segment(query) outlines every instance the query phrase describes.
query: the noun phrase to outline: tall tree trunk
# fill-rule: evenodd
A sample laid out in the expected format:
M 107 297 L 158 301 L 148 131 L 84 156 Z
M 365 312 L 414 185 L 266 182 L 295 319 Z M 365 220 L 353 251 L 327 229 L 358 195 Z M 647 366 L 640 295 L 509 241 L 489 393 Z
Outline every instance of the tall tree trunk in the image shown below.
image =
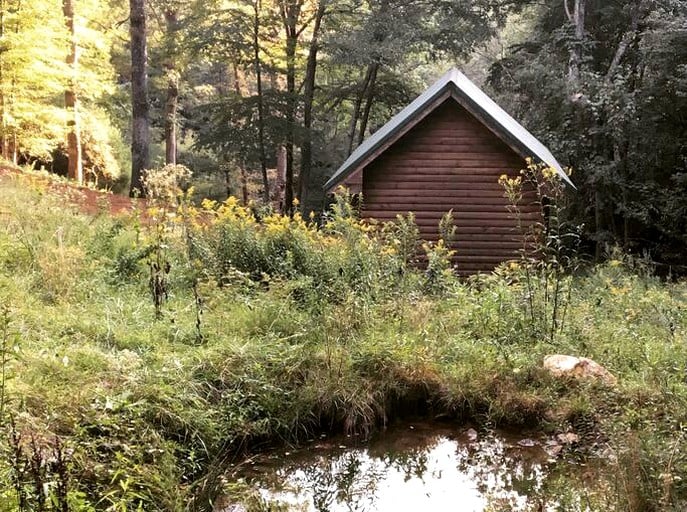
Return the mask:
M 574 11 L 570 10 L 568 0 L 564 0 L 564 5 L 569 21 L 574 25 L 575 31 L 575 41 L 571 48 L 570 53 L 568 71 L 568 82 L 575 88 L 579 86 L 580 70 L 582 59 L 582 45 L 584 40 L 585 28 L 586 4 L 586 0 L 574 0 Z M 574 90 L 573 88 L 573 92 L 580 92 Z
M 312 165 L 312 113 L 314 97 L 315 82 L 317 63 L 317 55 L 319 48 L 318 37 L 323 17 L 325 13 L 326 5 L 326 0 L 320 0 L 315 17 L 312 37 L 309 50 L 304 87 L 304 95 L 303 118 L 305 137 L 301 150 L 301 169 L 299 179 L 299 189 L 298 196 L 302 206 L 304 206 L 307 199 L 308 188 L 310 184 Z
M 231 197 L 232 193 L 231 184 L 231 169 L 229 165 L 225 165 L 223 169 L 224 170 L 225 186 L 225 190 L 227 198 Z M 225 162 L 229 161 L 228 160 L 225 156 Z
M 241 159 L 239 166 L 239 175 L 241 187 L 242 200 L 244 205 L 248 205 L 249 199 L 248 178 L 246 168 L 247 165 L 245 159 Z M 241 84 L 239 67 L 234 59 L 232 62 L 232 67 L 234 78 L 234 91 L 238 97 L 242 97 L 243 95 Z M 228 173 L 227 173 L 227 184 L 229 180 Z M 228 186 L 226 190 L 230 190 Z
M 373 63 L 371 69 L 370 78 L 368 83 L 365 106 L 360 122 L 360 127 L 358 139 L 358 145 L 362 144 L 364 140 L 370 113 L 374 98 L 377 73 L 379 68 L 379 63 Z
M 298 37 L 297 25 L 300 15 L 303 0 L 282 0 L 281 6 L 281 14 L 286 36 L 286 61 L 287 105 L 286 122 L 287 126 L 286 135 L 286 176 L 284 209 L 290 216 L 293 212 L 294 192 L 294 162 L 295 128 L 296 106 L 297 106 L 295 82 L 296 76 L 296 56 Z
M 147 68 L 146 25 L 145 0 L 130 0 L 130 24 L 132 75 L 131 79 L 132 83 L 132 170 L 130 192 L 131 197 L 145 194 L 143 186 L 143 171 L 149 167 L 149 109 L 147 89 Z
M 70 35 L 70 53 L 67 57 L 66 61 L 70 69 L 71 75 L 68 88 L 65 92 L 65 106 L 69 115 L 67 139 L 68 171 L 68 177 L 80 183 L 84 181 L 81 144 L 79 110 L 78 112 L 78 100 L 75 88 L 78 77 L 78 51 L 75 34 L 74 11 L 74 4 L 73 0 L 63 0 L 63 12 L 68 30 Z
M 639 34 L 639 22 L 648 13 L 646 0 L 641 0 L 636 5 L 628 29 L 620 40 L 604 78 L 604 85 L 612 90 L 614 77 L 629 47 Z M 621 150 L 620 141 L 613 134 L 613 157 L 614 167 L 623 178 L 620 184 L 622 188 L 621 192 L 623 229 L 622 236 L 624 250 L 629 250 L 630 228 L 628 213 L 628 204 L 629 200 L 628 191 L 629 172 L 628 163 L 628 142 Z M 632 96 L 636 90 L 636 80 L 627 80 L 626 85 L 627 89 L 625 93 Z M 637 62 L 632 64 L 632 77 L 636 76 L 637 68 Z
M 7 126 L 7 120 L 5 98 L 5 92 L 4 81 L 5 77 L 4 56 L 0 51 L 0 114 L 1 118 L 0 147 L 0 153 L 4 159 L 8 159 L 9 154 L 8 149 Z M 5 0 L 0 0 L 0 40 L 4 39 L 5 31 Z
M 238 66 L 237 61 L 239 57 L 235 56 L 232 60 L 231 66 L 232 64 L 233 82 L 234 91 L 238 96 L 243 96 L 241 86 L 240 72 Z
M 243 161 L 240 169 L 241 185 L 243 205 L 247 206 L 249 202 L 248 177 L 247 176 L 246 165 Z
M 175 76 L 168 79 L 167 96 L 165 107 L 165 160 L 166 164 L 177 164 L 177 117 L 178 95 L 178 82 Z
M 166 164 L 177 164 L 177 114 L 179 89 L 178 85 L 179 79 L 175 61 L 178 50 L 176 42 L 176 37 L 178 29 L 178 22 L 176 10 L 170 9 L 166 9 L 164 13 L 166 25 L 167 49 L 167 61 L 165 65 L 167 76 L 167 95 L 165 105 L 165 160 Z
M 360 145 L 364 140 L 370 113 L 374 98 L 376 81 L 377 76 L 380 65 L 380 56 L 373 51 L 371 62 L 368 65 L 368 69 L 364 87 L 356 107 L 356 116 L 359 116 L 360 105 L 365 98 L 365 105 L 360 122 L 361 123 L 358 135 L 358 145 Z M 381 45 L 388 36 L 388 30 L 383 22 L 377 24 L 373 32 L 373 40 L 377 45 Z M 384 20 L 388 12 L 389 6 L 389 0 L 381 0 L 378 11 L 374 14 L 378 19 Z M 355 135 L 355 126 L 352 125 L 350 144 L 352 145 L 353 138 Z
M 7 155 L 7 159 L 11 161 L 16 166 L 18 162 L 18 144 L 16 126 L 13 126 L 9 133 L 6 135 Z M 12 117 L 15 104 L 16 84 L 17 77 L 15 71 L 12 71 L 9 87 L 9 94 L 5 104 L 6 112 L 7 115 L 10 119 Z M 15 16 L 14 31 L 15 37 L 18 37 L 20 30 L 19 16 Z M 20 8 L 21 3 L 18 3 L 15 12 L 17 15 Z M 9 12 L 12 12 L 10 7 Z
M 270 204 L 270 198 L 269 181 L 267 173 L 267 162 L 264 133 L 264 102 L 262 80 L 262 69 L 260 57 L 260 42 L 259 37 L 261 4 L 261 0 L 254 0 L 253 41 L 254 63 L 256 78 L 256 84 L 258 99 L 258 144 L 261 173 L 263 184 L 263 200 L 266 206 Z
M 362 104 L 369 82 L 372 70 L 371 65 L 369 65 L 364 78 L 361 83 L 361 87 L 358 88 L 358 92 L 355 101 L 352 115 L 349 127 L 348 141 L 349 141 L 347 153 L 348 157 L 352 152 L 358 122 L 360 118 L 360 112 Z

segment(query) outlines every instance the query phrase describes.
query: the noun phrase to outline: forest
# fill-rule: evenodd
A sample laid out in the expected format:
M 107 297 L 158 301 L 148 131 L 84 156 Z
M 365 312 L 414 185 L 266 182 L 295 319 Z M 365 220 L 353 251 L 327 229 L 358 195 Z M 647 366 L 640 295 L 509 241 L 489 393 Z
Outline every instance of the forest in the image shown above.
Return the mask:
M 124 3 L 87 0 L 67 2 L 7 0 L 0 9 L 3 48 L 0 72 L 3 158 L 122 192 L 140 188 L 141 170 L 177 162 L 192 170 L 198 195 L 224 200 L 228 195 L 291 209 L 295 197 L 304 215 L 327 208 L 321 186 L 351 151 L 451 65 L 458 65 L 573 170 L 578 193 L 571 196 L 573 219 L 584 228 L 585 248 L 599 259 L 605 246 L 616 245 L 668 265 L 682 265 L 685 252 L 685 144 L 686 2 L 675 0 L 625 2 L 496 0 L 458 1 L 293 2 L 156 1 Z M 279 147 L 285 151 L 285 176 L 280 189 L 275 171 Z
M 481 511 L 682 511 L 687 503 L 687 0 L 133 0 L 0 0 L 0 512 L 183 511 L 194 512 L 388 510 L 357 501 L 378 489 L 354 490 L 363 468 L 357 460 L 342 469 L 330 462 L 325 495 L 294 504 L 278 493 L 268 494 L 252 467 L 294 451 L 366 446 L 392 428 L 420 421 L 480 439 L 503 432 L 520 437 L 505 450 L 538 449 L 545 457 L 535 486 L 514 469 L 508 480 L 519 502 L 484 494 Z M 550 150 L 575 185 L 567 187 L 557 170 L 528 158 L 519 175 L 495 174 L 491 201 L 505 201 L 508 215 L 531 226 L 511 258 L 485 273 L 460 272 L 452 243 L 463 226 L 454 211 L 437 212 L 436 237 L 425 236 L 429 221 L 410 211 L 384 222 L 360 218 L 365 199 L 344 189 L 325 195 L 324 184 L 358 147 L 453 66 L 459 69 Z M 545 361 L 568 353 L 600 368 L 594 376 L 554 374 Z M 410 480 L 428 466 L 423 454 L 384 454 Z M 522 207 L 525 194 L 534 194 L 545 216 Z

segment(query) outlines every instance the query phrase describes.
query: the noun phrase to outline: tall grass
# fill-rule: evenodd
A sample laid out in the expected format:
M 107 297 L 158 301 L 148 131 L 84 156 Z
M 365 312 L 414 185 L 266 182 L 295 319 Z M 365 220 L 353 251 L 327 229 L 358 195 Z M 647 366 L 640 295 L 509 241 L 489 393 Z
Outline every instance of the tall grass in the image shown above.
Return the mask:
M 684 434 L 687 423 L 687 283 L 660 281 L 628 257 L 616 255 L 605 264 L 563 277 L 568 288 L 566 321 L 556 324 L 556 337 L 532 335 L 526 281 L 537 276 L 526 260 L 499 268 L 494 274 L 462 281 L 445 271 L 449 255 L 443 246 L 428 247 L 434 265 L 420 270 L 409 263 L 420 248 L 409 218 L 382 227 L 360 222 L 344 197 L 319 227 L 309 219 L 258 212 L 233 200 L 194 207 L 181 198 L 179 208 L 112 218 L 84 216 L 41 186 L 19 177 L 0 188 L 0 302 L 8 313 L 3 339 L 12 339 L 10 356 L 3 360 L 5 417 L 12 416 L 26 448 L 33 442 L 40 453 L 48 453 L 57 439 L 67 455 L 69 510 L 209 510 L 214 496 L 223 490 L 225 465 L 245 452 L 308 438 L 319 432 L 369 433 L 403 416 L 441 414 L 459 421 L 470 419 L 486 425 L 526 425 L 552 431 L 591 428 L 590 452 L 610 450 L 612 467 L 603 477 L 607 491 L 594 495 L 599 510 L 622 510 L 630 495 L 640 510 L 678 510 L 687 500 Z M 592 383 L 554 380 L 540 368 L 544 355 L 555 352 L 592 357 L 619 377 L 619 387 L 610 390 Z M 20 511 L 16 486 L 17 467 L 8 456 L 0 458 L 0 511 Z M 156 303 L 150 292 L 150 265 L 160 249 L 169 263 L 165 302 Z M 11 450 L 11 431 L 5 418 L 2 449 Z M 47 463 L 41 470 L 48 483 L 60 480 Z M 27 473 L 20 484 L 28 488 L 35 483 Z

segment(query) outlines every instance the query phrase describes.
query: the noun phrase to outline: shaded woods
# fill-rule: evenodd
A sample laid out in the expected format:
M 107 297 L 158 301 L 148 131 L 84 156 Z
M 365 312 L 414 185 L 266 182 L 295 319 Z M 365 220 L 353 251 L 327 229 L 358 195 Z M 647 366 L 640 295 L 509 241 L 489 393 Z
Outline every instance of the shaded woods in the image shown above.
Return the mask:
M 457 65 L 499 98 L 503 106 L 546 144 L 563 164 L 573 167 L 579 192 L 573 196 L 575 222 L 585 225 L 586 248 L 600 258 L 606 246 L 616 244 L 636 254 L 646 250 L 656 261 L 678 265 L 685 252 L 685 83 L 684 56 L 686 3 L 676 0 L 640 0 L 611 5 L 595 0 L 426 2 L 383 0 L 366 2 L 285 0 L 132 1 L 130 7 L 94 0 L 66 1 L 59 12 L 42 0 L 29 3 L 9 0 L 0 5 L 0 34 L 6 49 L 0 57 L 1 143 L 3 158 L 123 190 L 140 189 L 139 176 L 144 168 L 179 162 L 193 170 L 199 195 L 222 199 L 227 193 L 290 210 L 295 197 L 303 214 L 326 208 L 321 186 L 352 150 L 450 66 Z M 279 147 L 287 148 L 283 170 L 276 172 Z M 21 63 L 34 62 L 30 70 Z

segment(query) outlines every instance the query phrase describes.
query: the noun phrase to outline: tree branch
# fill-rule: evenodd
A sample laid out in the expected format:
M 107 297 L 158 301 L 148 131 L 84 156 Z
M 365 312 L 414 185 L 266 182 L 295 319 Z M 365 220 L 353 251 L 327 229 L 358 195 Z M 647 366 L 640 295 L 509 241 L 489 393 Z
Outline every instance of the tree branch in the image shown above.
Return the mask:
M 574 22 L 572 12 L 571 12 L 568 4 L 568 0 L 564 0 L 564 6 L 566 15 L 569 21 L 569 22 L 573 23 Z
M 605 76 L 605 82 L 610 82 L 614 74 L 631 43 L 634 38 L 636 37 L 641 13 L 646 2 L 642 1 L 638 5 L 632 17 L 630 28 L 623 36 L 618 46 Z

